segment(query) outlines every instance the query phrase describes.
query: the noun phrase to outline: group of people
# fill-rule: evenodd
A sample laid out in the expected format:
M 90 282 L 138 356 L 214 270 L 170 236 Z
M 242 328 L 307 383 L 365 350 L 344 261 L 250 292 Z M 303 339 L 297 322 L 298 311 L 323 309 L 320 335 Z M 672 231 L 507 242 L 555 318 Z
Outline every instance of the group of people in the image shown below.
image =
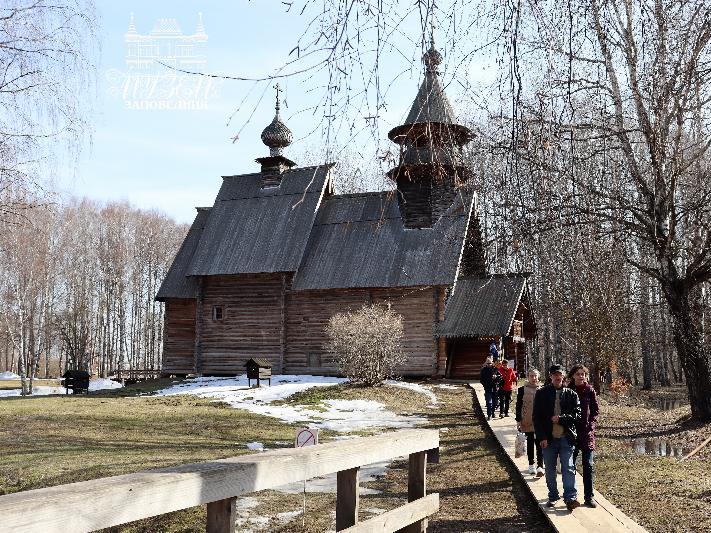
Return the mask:
M 548 492 L 548 506 L 553 507 L 560 498 L 557 482 L 557 466 L 559 459 L 563 485 L 563 499 L 569 512 L 580 506 L 575 479 L 575 467 L 578 457 L 582 457 L 584 504 L 589 507 L 596 507 L 593 491 L 593 462 L 595 446 L 595 430 L 599 414 L 599 406 L 595 390 L 588 382 L 589 370 L 582 364 L 575 364 L 566 375 L 561 365 L 553 364 L 549 370 L 549 383 L 541 384 L 539 370 L 529 369 L 526 383 L 517 390 L 515 414 L 518 430 L 527 436 L 528 473 L 541 477 L 545 475 Z M 499 365 L 490 355 L 481 371 L 481 383 L 484 388 L 488 420 L 494 417 L 497 405 L 501 405 L 500 417 L 508 416 L 511 392 L 517 381 L 515 373 L 504 359 Z

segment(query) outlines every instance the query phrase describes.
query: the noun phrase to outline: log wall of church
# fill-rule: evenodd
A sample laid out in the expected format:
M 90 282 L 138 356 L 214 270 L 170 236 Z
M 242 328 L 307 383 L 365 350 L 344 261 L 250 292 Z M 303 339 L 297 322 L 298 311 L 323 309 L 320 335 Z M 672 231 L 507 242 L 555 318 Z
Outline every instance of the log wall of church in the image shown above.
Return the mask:
M 162 373 L 167 374 L 186 374 L 195 372 L 194 363 L 196 303 L 195 299 L 168 299 L 165 303 L 164 334 L 163 339 L 163 356 Z
M 202 315 L 199 344 L 198 371 L 205 374 L 225 374 L 234 375 L 245 371 L 244 363 L 250 358 L 264 358 L 272 361 L 274 374 L 283 372 L 280 366 L 282 350 L 282 314 L 283 280 L 281 274 L 266 274 L 262 275 L 214 276 L 205 277 L 203 283 L 202 304 L 200 308 Z M 216 319 L 214 314 L 216 306 L 221 308 L 222 318 Z
M 337 374 L 337 366 L 331 353 L 326 349 L 327 337 L 325 329 L 330 317 L 337 313 L 356 309 L 366 303 L 390 303 L 394 311 L 404 316 L 404 339 L 403 346 L 408 359 L 399 372 L 404 375 L 432 375 L 437 373 L 438 344 L 433 335 L 435 321 L 439 314 L 438 305 L 439 296 L 436 288 L 414 288 L 301 291 L 287 293 L 287 327 L 286 340 L 285 369 L 289 373 Z

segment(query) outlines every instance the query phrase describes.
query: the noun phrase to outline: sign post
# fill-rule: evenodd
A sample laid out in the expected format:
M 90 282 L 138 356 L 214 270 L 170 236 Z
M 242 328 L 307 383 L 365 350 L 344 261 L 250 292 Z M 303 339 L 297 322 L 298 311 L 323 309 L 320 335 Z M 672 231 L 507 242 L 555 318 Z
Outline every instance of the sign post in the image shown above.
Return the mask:
M 318 428 L 297 428 L 296 432 L 295 443 L 295 447 L 298 448 L 315 445 L 319 444 L 318 443 Z
M 295 438 L 295 448 L 299 448 L 316 445 L 318 444 L 318 428 L 297 428 Z M 302 523 L 302 527 L 305 527 L 306 503 L 306 479 L 304 479 L 303 486 L 303 502 Z

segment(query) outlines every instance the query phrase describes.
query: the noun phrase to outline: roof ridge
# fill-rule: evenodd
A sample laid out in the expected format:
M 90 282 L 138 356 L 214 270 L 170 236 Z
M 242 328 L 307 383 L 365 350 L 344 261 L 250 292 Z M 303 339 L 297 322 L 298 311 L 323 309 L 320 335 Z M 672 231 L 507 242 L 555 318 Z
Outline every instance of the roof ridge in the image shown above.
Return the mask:
M 338 163 L 334 162 L 307 166 L 296 166 L 286 170 L 281 174 L 287 174 L 306 170 L 311 169 L 317 169 L 324 168 L 329 169 Z M 242 174 L 224 175 L 220 176 L 224 179 L 246 177 L 259 176 L 262 174 L 261 171 L 256 171 L 254 172 L 246 173 Z

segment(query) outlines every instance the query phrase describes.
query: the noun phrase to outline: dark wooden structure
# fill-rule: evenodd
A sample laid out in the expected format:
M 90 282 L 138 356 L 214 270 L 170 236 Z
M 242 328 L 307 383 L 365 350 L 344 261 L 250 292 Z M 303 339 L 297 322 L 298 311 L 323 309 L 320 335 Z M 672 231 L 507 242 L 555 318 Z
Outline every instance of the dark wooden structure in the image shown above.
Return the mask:
M 269 360 L 261 358 L 250 358 L 245 364 L 247 372 L 248 386 L 251 387 L 251 380 L 256 380 L 256 386 L 260 388 L 260 380 L 264 379 L 268 380 L 270 386 L 271 386 L 272 364 Z
M 63 384 L 67 395 L 70 389 L 74 395 L 75 394 L 83 393 L 87 394 L 89 389 L 90 375 L 88 372 L 80 370 L 67 370 L 62 377 L 63 379 Z
M 301 168 L 281 154 L 293 137 L 278 113 L 262 134 L 262 140 L 270 149 L 270 156 L 258 158 L 262 172 L 225 177 L 212 207 L 198 208 L 197 216 L 156 297 L 165 303 L 163 374 L 233 375 L 242 371 L 249 358 L 267 359 L 275 373 L 337 375 L 333 354 L 328 352 L 325 326 L 332 315 L 373 303 L 387 303 L 404 318 L 404 348 L 409 357 L 398 373 L 413 376 L 445 376 L 452 343 L 466 343 L 465 338 L 436 333 L 438 325 L 458 308 L 447 303 L 448 295 L 464 294 L 457 287 L 462 279 L 488 279 L 472 174 L 463 161 L 462 148 L 472 137 L 472 131 L 456 122 L 454 112 L 443 90 L 437 70 L 441 57 L 433 47 L 424 55 L 425 76 L 405 122 L 388 133 L 398 146 L 401 161 L 387 174 L 398 189 L 355 194 L 334 194 L 330 164 Z M 505 293 L 508 306 L 516 308 L 525 292 Z M 457 378 L 457 365 L 450 374 Z
M 526 339 L 534 337 L 536 333 L 534 316 L 531 307 L 527 284 L 528 273 L 512 274 L 462 278 L 456 284 L 447 304 L 445 319 L 437 325 L 436 335 L 447 340 L 448 349 L 446 377 L 469 378 L 478 377 L 485 359 L 489 354 L 489 347 L 492 342 L 496 343 L 505 358 L 514 361 L 514 368 L 520 372 L 527 367 L 526 352 Z

